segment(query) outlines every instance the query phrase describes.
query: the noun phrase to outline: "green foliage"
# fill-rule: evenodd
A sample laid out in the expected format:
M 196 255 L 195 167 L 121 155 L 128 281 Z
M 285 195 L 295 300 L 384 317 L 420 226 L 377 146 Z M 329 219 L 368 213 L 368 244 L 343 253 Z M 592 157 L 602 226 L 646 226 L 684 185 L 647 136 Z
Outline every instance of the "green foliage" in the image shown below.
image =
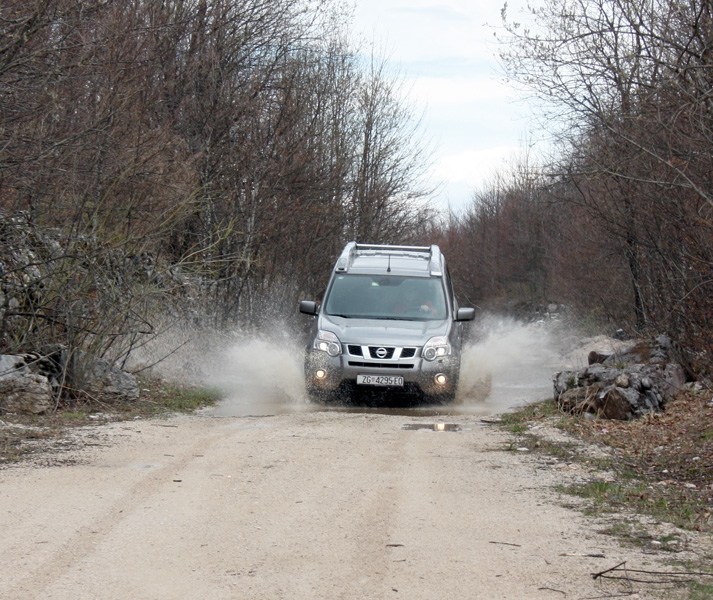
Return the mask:
M 191 412 L 203 407 L 213 405 L 221 399 L 222 395 L 219 389 L 187 386 L 178 386 L 170 385 L 165 387 L 155 401 L 161 411 L 178 412 Z
M 713 597 L 713 584 L 695 582 L 689 583 L 688 600 L 708 600 Z

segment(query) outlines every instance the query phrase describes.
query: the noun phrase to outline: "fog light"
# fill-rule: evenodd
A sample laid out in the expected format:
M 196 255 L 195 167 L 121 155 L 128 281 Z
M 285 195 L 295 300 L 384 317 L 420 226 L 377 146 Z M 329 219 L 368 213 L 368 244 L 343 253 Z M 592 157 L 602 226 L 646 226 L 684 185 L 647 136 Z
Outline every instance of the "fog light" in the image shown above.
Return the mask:
M 440 385 L 444 385 L 447 381 L 447 377 L 443 374 L 436 374 L 435 379 L 436 383 Z
M 318 369 L 315 373 L 315 377 L 318 379 L 324 379 L 326 376 L 326 372 L 322 369 Z

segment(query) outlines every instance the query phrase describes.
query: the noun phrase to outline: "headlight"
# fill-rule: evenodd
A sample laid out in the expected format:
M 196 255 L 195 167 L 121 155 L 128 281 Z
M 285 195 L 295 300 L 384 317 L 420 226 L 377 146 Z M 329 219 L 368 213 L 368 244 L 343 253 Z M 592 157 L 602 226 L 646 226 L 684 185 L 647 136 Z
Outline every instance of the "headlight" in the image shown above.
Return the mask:
M 437 358 L 451 354 L 451 348 L 447 338 L 442 336 L 432 338 L 424 345 L 422 354 L 423 358 L 429 361 L 433 361 Z
M 314 347 L 319 350 L 326 352 L 329 356 L 334 357 L 338 356 L 341 352 L 341 344 L 337 336 L 332 332 L 319 329 L 317 338 L 315 340 Z

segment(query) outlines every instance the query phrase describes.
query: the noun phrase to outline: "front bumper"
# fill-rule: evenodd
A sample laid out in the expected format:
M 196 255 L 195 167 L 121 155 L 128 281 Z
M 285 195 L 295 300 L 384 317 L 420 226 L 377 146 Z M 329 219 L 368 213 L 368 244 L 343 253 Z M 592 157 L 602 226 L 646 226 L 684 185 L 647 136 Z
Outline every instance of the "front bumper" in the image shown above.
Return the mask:
M 347 354 L 331 357 L 324 351 L 307 349 L 305 359 L 305 379 L 308 390 L 323 393 L 333 392 L 345 387 L 358 390 L 373 391 L 384 389 L 389 391 L 410 393 L 419 391 L 428 396 L 454 396 L 457 386 L 460 362 L 455 356 L 447 356 L 428 361 L 418 356 L 412 358 L 395 361 L 377 361 Z M 383 375 L 400 376 L 404 378 L 404 387 L 385 387 L 366 385 L 357 385 L 357 375 Z M 436 380 L 437 375 L 445 375 L 445 382 L 439 384 Z

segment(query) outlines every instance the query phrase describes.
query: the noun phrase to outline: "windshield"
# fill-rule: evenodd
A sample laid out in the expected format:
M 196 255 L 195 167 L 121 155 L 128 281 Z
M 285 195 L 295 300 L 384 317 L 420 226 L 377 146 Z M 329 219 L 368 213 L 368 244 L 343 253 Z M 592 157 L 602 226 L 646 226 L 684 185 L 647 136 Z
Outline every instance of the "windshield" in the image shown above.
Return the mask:
M 393 276 L 389 275 L 357 275 L 345 274 L 335 277 L 326 301 L 325 311 L 328 315 L 352 318 L 393 319 L 410 320 L 444 320 L 447 316 L 446 302 L 443 287 L 439 278 Z

